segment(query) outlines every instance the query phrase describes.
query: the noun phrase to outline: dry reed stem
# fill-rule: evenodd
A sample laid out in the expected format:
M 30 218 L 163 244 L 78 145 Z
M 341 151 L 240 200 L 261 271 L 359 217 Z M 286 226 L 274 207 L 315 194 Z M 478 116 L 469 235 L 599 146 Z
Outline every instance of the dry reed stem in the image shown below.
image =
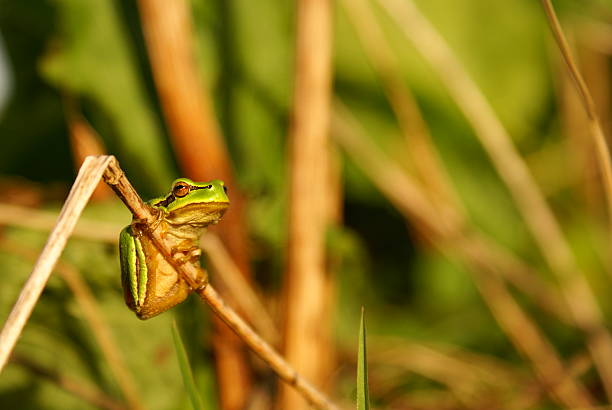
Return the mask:
M 197 268 L 191 264 L 177 265 L 171 254 L 171 250 L 157 230 L 152 231 L 148 230 L 144 233 L 148 235 L 152 241 L 168 262 L 172 264 L 179 273 L 198 294 L 213 310 L 251 349 L 256 354 L 272 368 L 282 380 L 292 386 L 310 403 L 314 406 L 321 409 L 336 409 L 335 405 L 324 395 L 306 380 L 291 366 L 267 343 L 234 311 L 225 303 L 210 284 L 203 288 L 196 283 L 194 279 L 198 273 Z M 105 180 L 130 210 L 136 219 L 141 220 L 146 227 L 157 219 L 149 207 L 144 204 L 119 167 L 117 161 L 112 157 L 113 161 L 109 165 L 104 176 Z
M 246 226 L 243 213 L 243 198 L 236 186 L 231 164 L 214 112 L 213 105 L 200 78 L 195 56 L 195 41 L 191 19 L 190 3 L 186 0 L 139 0 L 138 2 L 145 39 L 154 79 L 172 143 L 185 176 L 200 181 L 221 178 L 231 190 L 232 206 L 225 215 L 224 224 L 216 228 L 243 275 L 250 276 Z M 221 407 L 226 410 L 241 410 L 247 401 L 247 396 L 251 387 L 250 372 L 243 347 L 230 330 L 215 319 L 215 336 L 216 365 Z
M 321 385 L 325 381 L 330 370 L 327 355 L 332 351 L 330 337 L 331 327 L 325 267 L 324 243 L 326 216 L 326 188 L 323 182 L 316 183 L 312 181 L 325 181 L 329 165 L 327 146 L 328 137 L 331 76 L 331 2 L 327 0 L 297 0 L 296 62 L 292 120 L 289 139 L 289 157 L 290 179 L 287 263 L 283 293 L 284 303 L 284 329 L 285 355 L 298 371 Z M 278 407 L 282 409 L 306 409 L 305 403 L 285 386 L 281 386 Z
M 398 24 L 407 38 L 412 42 L 424 58 L 429 61 L 468 120 L 509 190 L 546 261 L 558 278 L 565 301 L 569 307 L 575 324 L 587 335 L 587 343 L 609 397 L 612 397 L 612 337 L 603 324 L 602 313 L 585 277 L 578 267 L 570 248 L 552 211 L 549 207 L 526 165 L 513 145 L 510 137 L 481 92 L 441 36 L 411 1 L 385 0 L 377 0 Z
M 551 390 L 552 396 L 565 404 L 590 403 L 588 395 L 578 381 L 574 381 L 564 368 L 554 349 L 532 321 L 522 311 L 497 277 L 507 269 L 497 269 L 497 260 L 492 266 L 489 259 L 481 259 L 483 249 L 473 246 L 469 232 L 456 232 L 445 227 L 444 223 L 428 204 L 426 199 L 415 182 L 397 166 L 380 154 L 375 146 L 354 135 L 358 130 L 352 118 L 348 117 L 348 111 L 339 106 L 340 115 L 334 118 L 334 138 L 398 210 L 409 220 L 416 219 L 423 230 L 432 234 L 432 241 L 446 254 L 455 252 L 468 267 L 477 272 L 484 270 L 486 275 L 474 275 L 485 298 L 500 324 L 515 344 L 531 361 L 546 388 Z M 497 316 L 500 312 L 510 313 L 515 316 L 503 317 Z M 495 293 L 499 300 L 490 296 L 491 292 Z M 523 331 L 527 332 L 524 338 Z
M 550 0 L 541 0 L 550 28 L 568 69 L 568 71 L 588 117 L 588 125 L 596 150 L 598 161 L 599 169 L 603 178 L 603 183 L 608 211 L 608 216 L 612 226 L 612 166 L 609 149 L 592 97 L 586 84 L 571 54 L 570 49 L 563 33 L 563 31 Z M 612 379 L 607 382 L 608 394 L 612 398 Z
M 4 367 L 44 287 L 79 217 L 112 158 L 113 157 L 87 157 L 82 166 L 55 225 L 33 269 L 0 333 L 0 373 Z
M 21 366 L 31 372 L 48 380 L 67 392 L 87 402 L 96 408 L 111 410 L 127 410 L 125 406 L 103 392 L 94 385 L 86 385 L 82 380 L 59 374 L 56 370 L 46 368 L 36 363 L 25 357 L 15 354 L 11 359 L 11 363 Z
M 111 331 L 100 310 L 96 300 L 91 290 L 74 266 L 59 261 L 54 269 L 66 283 L 72 292 L 79 307 L 94 336 L 107 363 L 131 409 L 143 409 L 133 378 L 126 366 Z M 0 248 L 29 260 L 36 261 L 36 252 L 21 245 L 4 240 L 0 240 Z

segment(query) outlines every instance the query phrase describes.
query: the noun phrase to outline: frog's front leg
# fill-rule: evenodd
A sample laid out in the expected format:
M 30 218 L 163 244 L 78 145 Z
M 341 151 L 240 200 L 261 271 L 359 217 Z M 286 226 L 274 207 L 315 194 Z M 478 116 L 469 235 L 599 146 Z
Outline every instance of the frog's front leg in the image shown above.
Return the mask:
M 193 242 L 188 240 L 184 240 L 171 248 L 171 253 L 174 260 L 181 265 L 188 263 L 194 264 L 198 271 L 197 277 L 194 279 L 197 285 L 196 289 L 200 289 L 204 287 L 208 284 L 208 276 L 206 271 L 201 267 L 199 262 L 202 251 L 198 246 L 193 245 Z
M 173 258 L 176 262 L 180 264 L 184 264 L 190 262 L 199 265 L 199 261 L 201 254 L 201 250 L 197 245 L 193 245 L 193 241 L 188 240 L 184 240 L 171 247 L 171 254 Z

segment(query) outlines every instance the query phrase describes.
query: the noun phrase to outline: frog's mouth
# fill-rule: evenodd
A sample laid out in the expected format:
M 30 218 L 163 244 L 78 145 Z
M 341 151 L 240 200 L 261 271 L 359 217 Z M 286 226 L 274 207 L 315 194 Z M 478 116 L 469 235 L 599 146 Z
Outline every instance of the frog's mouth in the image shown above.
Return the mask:
M 211 202 L 209 203 L 193 203 L 180 208 L 169 213 L 165 218 L 168 222 L 174 225 L 179 225 L 183 224 L 207 226 L 218 222 L 229 207 L 229 202 Z

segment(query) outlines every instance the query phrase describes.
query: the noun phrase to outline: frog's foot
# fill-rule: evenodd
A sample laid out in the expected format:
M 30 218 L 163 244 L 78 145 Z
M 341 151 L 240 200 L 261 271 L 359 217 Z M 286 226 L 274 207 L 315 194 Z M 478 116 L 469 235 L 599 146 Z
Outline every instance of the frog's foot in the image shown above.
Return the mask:
M 131 223 L 130 225 L 133 235 L 139 238 L 143 236 L 146 223 L 144 220 L 140 219 L 134 219 Z
M 154 213 L 154 220 L 150 222 L 146 219 L 134 218 L 131 224 L 133 232 L 139 237 L 143 235 L 145 230 L 151 232 L 155 231 L 163 220 L 164 214 L 162 210 L 151 208 L 152 213 Z
M 178 246 L 172 248 L 172 256 L 175 261 L 180 264 L 184 264 L 190 262 L 194 263 L 199 261 L 202 252 L 200 248 L 196 246 L 184 247 Z
M 151 208 L 151 209 L 155 214 L 155 220 L 150 223 L 148 227 L 150 231 L 154 231 L 158 228 L 164 217 L 164 212 L 160 209 Z
M 198 291 L 199 290 L 203 290 L 208 285 L 209 281 L 208 274 L 206 270 L 200 267 L 198 267 L 198 275 L 195 279 L 196 284 L 196 288 L 194 290 Z
M 164 211 L 150 207 L 151 212 L 154 216 L 153 222 L 146 219 L 134 218 L 132 221 L 132 227 L 142 235 L 143 231 L 146 229 L 152 232 L 158 228 L 160 223 L 164 220 Z

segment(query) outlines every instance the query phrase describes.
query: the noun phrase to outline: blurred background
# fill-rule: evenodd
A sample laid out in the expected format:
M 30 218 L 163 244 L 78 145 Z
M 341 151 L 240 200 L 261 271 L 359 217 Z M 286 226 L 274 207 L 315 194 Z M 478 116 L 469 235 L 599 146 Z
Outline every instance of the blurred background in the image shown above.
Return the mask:
M 368 330 L 370 396 L 374 409 L 530 409 L 593 408 L 612 402 L 612 375 L 610 222 L 587 115 L 553 40 L 540 1 L 489 2 L 482 0 L 364 0 L 232 1 L 0 0 L 0 322 L 7 318 L 86 155 L 113 154 L 144 199 L 164 194 L 179 175 L 199 181 L 222 178 L 229 188 L 232 210 L 201 240 L 212 282 L 226 299 L 303 374 L 344 409 L 354 408 L 357 339 L 361 306 L 365 306 Z M 116 239 L 132 217 L 111 191 L 101 185 L 94 195 L 0 378 L 0 407 L 26 409 L 190 409 L 169 331 L 173 319 L 179 326 L 206 409 L 306 409 L 305 402 L 285 387 L 196 297 L 154 319 L 142 323 L 123 304 Z M 564 1 L 554 3 L 573 52 L 592 94 L 605 135 L 610 133 L 612 5 L 604 0 Z

